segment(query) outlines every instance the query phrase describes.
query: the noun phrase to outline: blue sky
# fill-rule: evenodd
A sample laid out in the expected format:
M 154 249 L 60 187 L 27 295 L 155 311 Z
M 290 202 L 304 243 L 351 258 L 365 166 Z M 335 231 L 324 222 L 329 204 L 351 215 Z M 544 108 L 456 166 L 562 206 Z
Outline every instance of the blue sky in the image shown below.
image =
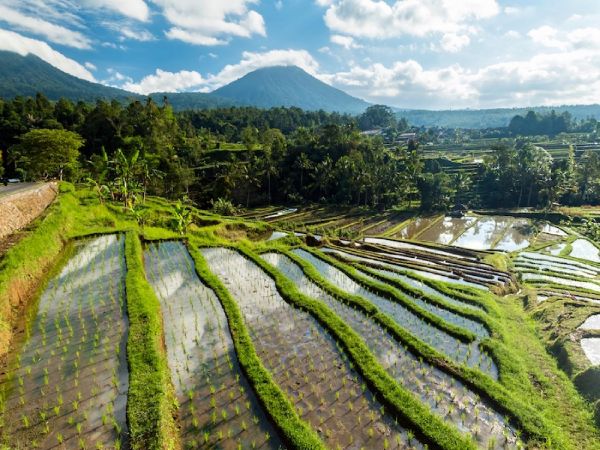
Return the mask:
M 272 65 L 298 65 L 323 81 L 369 101 L 407 108 L 444 109 L 599 103 L 600 99 L 600 2 L 577 0 L 566 2 L 546 1 L 461 0 L 38 0 L 0 0 L 0 49 L 35 54 L 61 69 L 82 78 L 142 93 L 158 91 L 211 91 L 257 68 Z

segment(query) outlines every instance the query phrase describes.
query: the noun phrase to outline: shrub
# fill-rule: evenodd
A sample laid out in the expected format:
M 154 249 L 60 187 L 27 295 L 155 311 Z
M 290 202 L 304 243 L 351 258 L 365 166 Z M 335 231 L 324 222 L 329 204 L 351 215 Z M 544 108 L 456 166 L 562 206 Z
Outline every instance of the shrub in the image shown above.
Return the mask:
M 231 201 L 223 198 L 220 198 L 212 201 L 212 211 L 217 214 L 222 215 L 228 216 L 232 216 L 237 214 L 238 210 Z

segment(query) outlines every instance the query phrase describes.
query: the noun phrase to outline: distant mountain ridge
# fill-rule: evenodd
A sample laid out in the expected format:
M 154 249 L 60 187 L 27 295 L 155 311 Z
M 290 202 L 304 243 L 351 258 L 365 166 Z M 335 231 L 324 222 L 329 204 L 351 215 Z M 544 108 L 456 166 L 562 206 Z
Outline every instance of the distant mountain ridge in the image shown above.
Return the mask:
M 141 96 L 127 91 L 87 81 L 65 73 L 32 54 L 22 56 L 16 53 L 5 51 L 0 51 L 0 98 L 13 98 L 17 96 L 34 96 L 40 91 L 51 100 L 58 100 L 61 96 L 72 100 L 93 101 L 99 98 L 111 100 L 116 99 L 122 101 L 134 98 L 140 98 Z
M 320 110 L 357 114 L 362 113 L 370 104 L 324 83 L 295 66 L 276 66 L 256 70 L 210 93 L 187 92 L 177 93 L 155 93 L 148 95 L 159 103 L 166 96 L 175 110 L 200 109 L 240 106 L 253 106 L 261 108 L 284 106 L 295 106 L 305 110 Z M 141 100 L 148 97 L 127 91 L 83 80 L 63 72 L 34 55 L 22 56 L 14 52 L 0 51 L 0 98 L 13 98 L 17 96 L 33 96 L 40 91 L 53 101 L 63 97 L 76 101 L 92 102 L 98 99 L 128 101 L 135 99 Z M 518 114 L 524 115 L 527 111 L 546 112 L 554 110 L 558 113 L 567 111 L 577 120 L 593 117 L 600 120 L 600 105 L 569 105 L 553 107 L 507 108 L 474 110 L 470 109 L 438 111 L 394 108 L 398 116 L 406 118 L 412 126 L 436 126 L 454 128 L 493 128 L 507 126 L 511 118 Z
M 519 115 L 524 116 L 529 111 L 546 114 L 554 110 L 558 114 L 568 111 L 574 119 L 581 120 L 593 117 L 600 121 L 600 104 L 591 105 L 577 105 L 543 106 L 487 109 L 439 110 L 416 110 L 394 108 L 398 117 L 406 119 L 411 125 L 429 127 L 436 126 L 450 128 L 468 128 L 477 129 L 506 127 L 514 116 Z
M 345 113 L 362 113 L 370 104 L 351 96 L 318 80 L 301 69 L 293 66 L 277 66 L 257 70 L 211 93 L 188 92 L 178 93 L 153 93 L 148 96 L 159 102 L 166 96 L 175 110 L 217 108 L 215 107 L 252 106 L 263 108 L 286 106 L 295 106 L 305 110 L 318 110 L 335 111 Z M 0 51 L 0 98 L 13 98 L 17 96 L 35 96 L 36 92 L 41 92 L 53 101 L 63 97 L 73 100 L 93 101 L 99 99 L 124 101 L 134 99 L 141 99 L 147 97 L 135 93 L 87 81 L 65 73 L 34 55 L 22 56 L 14 52 Z

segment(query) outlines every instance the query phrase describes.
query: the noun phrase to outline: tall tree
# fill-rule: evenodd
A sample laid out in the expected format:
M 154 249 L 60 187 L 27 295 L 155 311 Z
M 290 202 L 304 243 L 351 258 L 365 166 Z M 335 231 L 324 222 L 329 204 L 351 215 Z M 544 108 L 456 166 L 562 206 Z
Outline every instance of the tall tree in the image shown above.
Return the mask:
M 64 130 L 42 129 L 37 129 L 20 136 L 20 143 L 8 150 L 21 156 L 28 178 L 37 179 L 56 177 L 62 180 L 65 175 L 73 177 L 78 166 L 79 149 L 84 145 L 84 140 L 76 133 Z

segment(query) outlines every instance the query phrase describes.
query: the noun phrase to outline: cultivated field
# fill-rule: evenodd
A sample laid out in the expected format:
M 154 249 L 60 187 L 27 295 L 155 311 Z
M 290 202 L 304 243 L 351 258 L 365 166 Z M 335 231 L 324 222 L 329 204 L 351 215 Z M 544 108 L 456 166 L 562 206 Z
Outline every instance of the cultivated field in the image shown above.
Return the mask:
M 168 230 L 172 205 L 161 199 L 148 199 L 149 219 L 142 226 L 120 207 L 102 203 L 88 191 L 63 188 L 57 200 L 40 222 L 0 260 L 0 303 L 19 320 L 4 318 L 3 344 L 1 448 L 14 449 L 170 449 L 215 448 L 232 449 L 389 449 L 599 449 L 600 267 L 598 247 L 576 227 L 516 215 L 474 214 L 458 219 L 439 216 L 411 218 L 389 213 L 365 217 L 365 211 L 335 211 L 325 208 L 270 207 L 234 218 L 192 210 L 193 221 L 183 233 Z M 341 236 L 340 227 L 367 232 L 362 236 Z M 19 258 L 26 251 L 32 260 Z

